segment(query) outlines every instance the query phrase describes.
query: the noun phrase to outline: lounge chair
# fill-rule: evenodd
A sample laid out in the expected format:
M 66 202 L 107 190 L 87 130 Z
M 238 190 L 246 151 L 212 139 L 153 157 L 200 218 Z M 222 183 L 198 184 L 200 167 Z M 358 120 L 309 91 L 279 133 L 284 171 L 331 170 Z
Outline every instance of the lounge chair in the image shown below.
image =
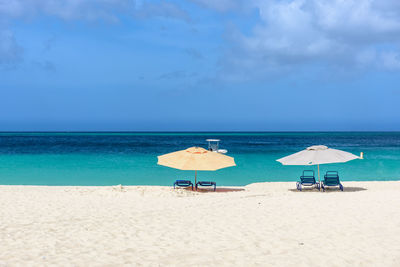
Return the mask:
M 196 183 L 196 192 L 198 188 L 198 186 L 214 186 L 214 191 L 216 191 L 216 183 L 211 181 L 200 181 Z
M 300 182 L 299 180 L 296 184 L 297 189 L 300 191 L 302 191 L 302 186 L 316 186 L 317 189 L 320 190 L 319 183 L 316 182 L 314 172 L 313 170 L 304 170 L 302 176 L 300 176 Z
M 343 191 L 343 186 L 340 182 L 338 172 L 336 171 L 327 171 L 324 177 L 324 181 L 322 183 L 322 187 L 323 191 L 325 191 L 325 187 L 338 186 L 339 186 L 340 190 Z
M 173 185 L 175 190 L 175 186 L 182 187 L 190 187 L 190 185 L 193 191 L 193 183 L 189 180 L 176 180 Z

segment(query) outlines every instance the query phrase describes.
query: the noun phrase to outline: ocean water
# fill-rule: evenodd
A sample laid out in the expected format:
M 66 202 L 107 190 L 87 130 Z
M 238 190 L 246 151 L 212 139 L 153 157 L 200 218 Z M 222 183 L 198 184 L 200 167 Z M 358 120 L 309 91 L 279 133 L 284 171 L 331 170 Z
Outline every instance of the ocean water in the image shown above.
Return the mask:
M 267 133 L 0 133 L 0 184 L 15 185 L 171 185 L 175 179 L 194 179 L 194 172 L 177 170 L 157 165 L 157 155 L 159 155 L 193 146 L 207 147 L 206 138 L 221 138 L 220 148 L 228 149 L 228 155 L 235 157 L 237 166 L 216 171 L 202 171 L 198 173 L 198 180 L 215 180 L 218 185 L 244 185 L 255 182 L 296 181 L 304 168 L 316 170 L 316 166 L 283 166 L 275 160 L 311 146 L 321 144 L 351 152 L 357 155 L 364 151 L 365 160 L 356 160 L 346 163 L 321 165 L 321 173 L 331 170 L 338 170 L 342 181 L 400 180 L 400 132 L 341 132 Z

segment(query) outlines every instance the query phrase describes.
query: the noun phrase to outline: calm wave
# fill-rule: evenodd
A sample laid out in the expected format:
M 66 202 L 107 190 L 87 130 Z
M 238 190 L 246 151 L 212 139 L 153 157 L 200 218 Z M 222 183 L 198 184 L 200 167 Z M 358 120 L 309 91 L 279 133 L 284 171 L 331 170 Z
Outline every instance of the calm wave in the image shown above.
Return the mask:
M 214 137 L 221 139 L 220 148 L 228 149 L 228 155 L 234 156 L 238 167 L 229 168 L 213 172 L 199 172 L 200 179 L 214 180 L 221 185 L 243 185 L 256 182 L 273 181 L 295 181 L 303 169 L 310 169 L 310 167 L 292 166 L 283 166 L 274 160 L 313 145 L 321 144 L 351 152 L 358 155 L 363 151 L 365 159 L 342 164 L 321 165 L 321 173 L 330 170 L 338 170 L 343 180 L 400 180 L 400 132 L 364 132 L 360 133 L 338 132 L 331 133 L 315 132 L 305 133 L 0 133 L 0 184 L 61 185 L 113 185 L 117 184 L 134 185 L 169 185 L 177 178 L 192 179 L 193 172 L 176 170 L 156 165 L 158 155 L 193 146 L 207 146 L 205 139 Z

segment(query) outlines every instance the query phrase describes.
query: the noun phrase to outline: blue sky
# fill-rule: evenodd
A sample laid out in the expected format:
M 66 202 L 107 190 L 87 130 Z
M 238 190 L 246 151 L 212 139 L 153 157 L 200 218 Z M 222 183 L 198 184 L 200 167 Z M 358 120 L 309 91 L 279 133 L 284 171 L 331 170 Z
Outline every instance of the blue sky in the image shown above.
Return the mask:
M 330 1 L 306 0 L 257 1 L 209 0 L 166 1 L 98 0 L 87 1 L 79 0 L 0 0 L 0 130 L 81 131 L 99 130 L 180 131 L 249 130 L 253 131 L 322 130 L 400 130 L 400 2 L 396 0 L 334 0 Z

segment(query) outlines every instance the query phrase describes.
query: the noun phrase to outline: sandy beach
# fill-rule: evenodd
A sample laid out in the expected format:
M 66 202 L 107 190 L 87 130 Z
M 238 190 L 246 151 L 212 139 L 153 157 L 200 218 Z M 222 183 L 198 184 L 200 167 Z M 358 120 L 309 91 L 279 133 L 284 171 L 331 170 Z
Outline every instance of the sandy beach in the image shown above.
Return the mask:
M 334 190 L 322 193 L 316 191 L 296 192 L 294 183 L 261 183 L 217 193 L 200 193 L 184 190 L 174 190 L 169 187 L 139 186 L 116 187 L 56 187 L 34 186 L 0 186 L 0 266 L 226 266 L 400 266 L 400 182 L 344 182 L 345 192 Z

